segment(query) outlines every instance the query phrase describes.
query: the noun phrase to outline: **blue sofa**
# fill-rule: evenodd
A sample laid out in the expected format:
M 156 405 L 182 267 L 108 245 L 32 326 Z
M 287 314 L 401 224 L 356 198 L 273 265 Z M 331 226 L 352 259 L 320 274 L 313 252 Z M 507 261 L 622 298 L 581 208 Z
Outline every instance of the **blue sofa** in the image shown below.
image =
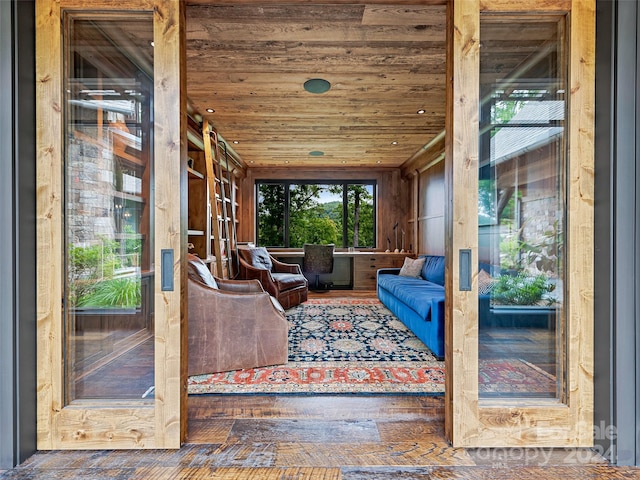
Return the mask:
M 405 324 L 434 354 L 439 359 L 444 359 L 444 311 L 445 291 L 444 284 L 445 256 L 420 255 L 426 259 L 419 278 L 398 275 L 401 268 L 389 268 L 377 270 L 377 295 L 381 302 Z
M 386 268 L 377 271 L 377 295 L 381 302 L 393 313 L 440 359 L 444 358 L 444 307 L 445 295 L 444 280 L 445 256 L 419 255 L 426 258 L 419 277 L 399 276 L 400 268 Z M 543 328 L 554 328 L 555 320 L 555 310 L 543 307 L 538 307 L 528 310 L 521 310 L 517 308 L 491 308 L 489 294 L 483 294 L 478 297 L 479 328 L 514 327 Z M 479 263 L 479 268 L 489 273 L 494 277 L 505 273 L 497 267 L 484 263 Z

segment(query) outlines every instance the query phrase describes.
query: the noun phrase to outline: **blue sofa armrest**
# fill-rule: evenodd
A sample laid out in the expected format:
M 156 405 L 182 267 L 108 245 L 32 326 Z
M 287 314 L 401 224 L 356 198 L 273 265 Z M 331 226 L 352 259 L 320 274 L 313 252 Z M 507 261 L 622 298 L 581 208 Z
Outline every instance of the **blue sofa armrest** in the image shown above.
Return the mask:
M 376 290 L 378 297 L 380 297 L 379 290 L 379 275 L 382 274 L 390 274 L 395 275 L 399 274 L 399 273 L 401 269 L 399 268 L 381 268 L 383 269 L 378 269 L 376 273 Z
M 435 298 L 431 300 L 431 321 L 432 327 L 429 331 L 429 342 L 428 346 L 432 351 L 439 361 L 444 359 L 444 338 L 445 334 L 444 329 L 444 312 L 445 302 L 444 298 Z
M 480 327 L 484 327 L 490 325 L 490 314 L 491 316 L 490 307 L 490 295 L 479 295 L 478 300 L 479 298 L 478 313 L 478 323 Z
M 398 275 L 401 269 L 402 268 L 381 268 L 383 269 L 378 269 L 376 275 L 377 276 L 381 274 L 393 274 Z

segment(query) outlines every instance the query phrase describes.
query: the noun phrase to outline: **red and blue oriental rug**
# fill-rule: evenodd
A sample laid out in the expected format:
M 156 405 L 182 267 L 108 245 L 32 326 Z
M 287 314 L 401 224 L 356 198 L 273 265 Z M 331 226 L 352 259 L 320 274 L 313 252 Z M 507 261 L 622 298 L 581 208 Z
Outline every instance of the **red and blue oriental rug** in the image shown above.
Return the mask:
M 249 369 L 189 377 L 189 394 L 216 393 L 414 393 L 439 394 L 444 391 L 444 362 L 439 362 L 425 345 L 377 299 L 330 298 L 326 299 L 313 299 L 286 311 L 289 327 L 289 361 L 286 365 Z
M 313 299 L 286 311 L 289 324 L 289 362 L 283 365 L 193 376 L 188 381 L 188 394 L 328 394 L 351 393 L 384 394 L 444 394 L 445 371 L 444 361 L 438 361 L 427 347 L 377 299 L 328 298 L 324 299 Z M 480 378 L 480 391 L 509 391 L 513 382 L 519 379 L 519 388 L 528 392 L 547 391 L 554 386 L 553 378 L 521 361 L 505 363 L 503 369 L 496 363 L 480 369 L 491 378 Z M 485 388 L 482 382 L 489 382 Z

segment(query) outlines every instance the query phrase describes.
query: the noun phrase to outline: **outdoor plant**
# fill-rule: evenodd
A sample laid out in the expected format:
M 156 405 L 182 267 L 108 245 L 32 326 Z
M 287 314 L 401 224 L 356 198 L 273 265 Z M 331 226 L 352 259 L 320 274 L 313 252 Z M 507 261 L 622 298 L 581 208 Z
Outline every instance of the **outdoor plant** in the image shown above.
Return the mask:
M 500 243 L 500 267 L 506 270 L 521 270 L 520 259 L 521 252 L 526 246 L 523 242 L 518 239 L 518 234 L 512 234 L 514 233 L 504 236 Z
M 101 279 L 113 277 L 115 269 L 119 267 L 119 262 L 115 254 L 117 246 L 117 242 L 104 239 L 101 243 L 89 246 L 82 246 L 72 245 L 69 247 L 68 254 L 69 297 L 72 305 L 78 303 L 80 299 L 90 294 L 95 287 L 96 281 Z
M 117 270 L 123 266 L 117 254 L 119 247 L 118 241 L 103 239 L 100 244 L 88 246 L 70 246 L 68 255 L 69 293 L 70 305 L 77 307 L 108 308 L 115 307 L 128 308 L 139 307 L 141 302 L 141 289 L 139 279 L 132 277 L 114 277 Z M 138 249 L 139 240 L 135 240 L 131 245 L 132 250 Z
M 518 229 L 502 236 L 500 244 L 500 264 L 502 268 L 516 271 L 523 270 L 542 272 L 551 275 L 560 275 L 563 241 L 562 232 L 557 221 L 537 238 L 526 241 L 521 239 L 524 225 Z
M 558 220 L 553 224 L 535 241 L 531 241 L 523 245 L 526 253 L 522 261 L 531 268 L 534 268 L 539 271 L 559 275 L 560 273 L 563 244 L 563 235 Z
M 493 287 L 491 296 L 493 303 L 505 305 L 534 305 L 551 304 L 552 300 L 547 298 L 547 294 L 554 290 L 554 285 L 549 283 L 546 276 L 541 274 L 533 276 L 521 272 L 515 275 L 500 275 Z
M 77 306 L 82 307 L 104 308 L 111 307 L 136 308 L 140 306 L 141 302 L 141 292 L 140 283 L 137 278 L 127 277 L 121 278 L 114 278 L 98 282 L 91 293 L 79 299 Z

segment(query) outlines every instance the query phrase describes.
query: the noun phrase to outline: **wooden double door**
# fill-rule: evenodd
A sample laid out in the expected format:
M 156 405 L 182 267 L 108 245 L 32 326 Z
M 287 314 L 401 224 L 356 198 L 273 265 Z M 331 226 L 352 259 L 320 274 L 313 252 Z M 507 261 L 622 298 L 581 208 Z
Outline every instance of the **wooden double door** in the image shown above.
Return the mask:
M 128 2 L 65 0 L 54 2 L 37 0 L 38 194 L 38 449 L 178 448 L 186 436 L 186 183 L 185 2 L 174 0 L 136 0 Z M 592 444 L 593 380 L 593 192 L 594 0 L 519 1 L 499 0 L 456 0 L 448 3 L 446 171 L 446 432 L 454 446 L 587 446 Z M 546 358 L 530 368 L 546 373 L 552 387 L 540 392 L 524 380 L 510 391 L 485 391 L 482 380 L 500 363 L 505 369 L 513 367 L 489 343 L 513 339 L 514 331 L 490 322 L 492 318 L 529 307 L 553 310 L 554 321 L 545 327 Z M 540 283 L 541 297 L 505 307 L 506 290 L 513 281 Z M 108 391 L 97 389 L 99 365 L 128 357 L 132 359 L 122 364 Z
M 36 2 L 37 22 L 38 176 L 37 221 L 38 249 L 38 449 L 153 448 L 179 448 L 186 434 L 186 350 L 185 346 L 186 260 L 186 133 L 184 55 L 184 1 L 89 2 L 44 0 Z

